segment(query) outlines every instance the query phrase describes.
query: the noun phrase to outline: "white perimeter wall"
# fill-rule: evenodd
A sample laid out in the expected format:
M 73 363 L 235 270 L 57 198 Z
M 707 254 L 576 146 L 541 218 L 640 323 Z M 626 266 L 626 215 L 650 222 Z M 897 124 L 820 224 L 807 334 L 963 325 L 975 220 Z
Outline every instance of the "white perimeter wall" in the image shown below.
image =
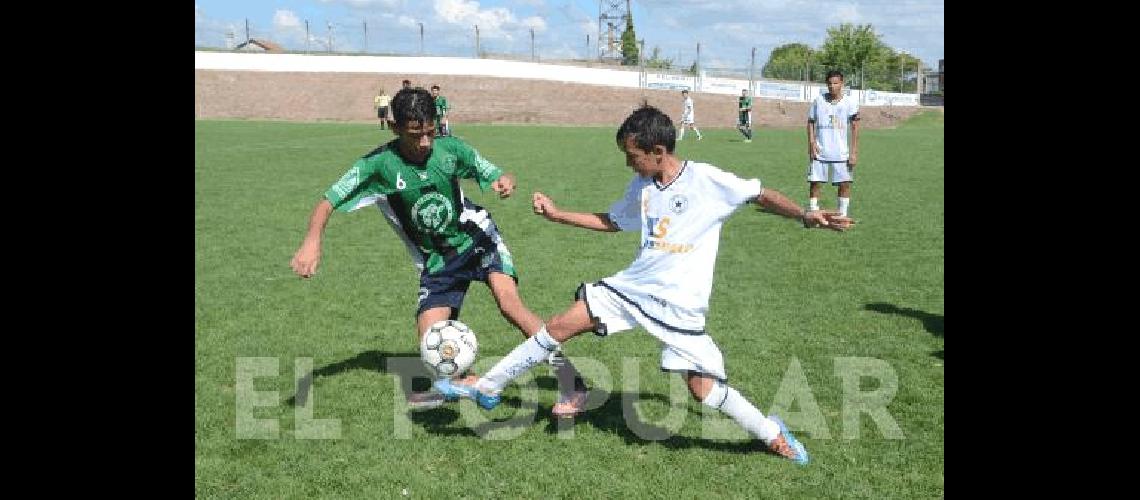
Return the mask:
M 437 57 L 339 56 L 334 55 L 216 52 L 195 51 L 195 69 L 212 70 L 332 73 L 371 73 L 463 75 L 543 80 L 633 88 L 642 88 L 640 72 L 503 60 Z M 694 91 L 718 94 L 739 95 L 742 89 L 748 88 L 748 80 L 707 77 L 701 77 L 647 72 L 644 86 L 648 88 L 667 89 L 687 88 Z M 824 85 L 757 81 L 754 95 L 766 98 L 805 102 L 813 99 L 826 89 Z M 870 90 L 846 90 L 848 94 L 856 98 L 862 105 L 871 106 L 893 105 L 918 106 L 918 94 L 889 93 Z

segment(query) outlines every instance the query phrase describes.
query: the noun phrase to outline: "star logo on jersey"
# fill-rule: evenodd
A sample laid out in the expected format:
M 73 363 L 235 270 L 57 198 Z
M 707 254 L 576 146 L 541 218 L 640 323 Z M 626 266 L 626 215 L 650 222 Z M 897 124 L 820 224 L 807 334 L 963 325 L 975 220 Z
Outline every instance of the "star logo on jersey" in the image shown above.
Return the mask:
M 455 216 L 455 210 L 450 200 L 445 196 L 439 193 L 429 193 L 418 199 L 412 207 L 411 214 L 413 221 L 417 227 L 425 232 L 435 234 L 443 233 Z
M 688 202 L 687 197 L 681 194 L 675 194 L 670 198 L 669 205 L 670 210 L 676 214 L 680 214 L 684 212 L 688 207 Z

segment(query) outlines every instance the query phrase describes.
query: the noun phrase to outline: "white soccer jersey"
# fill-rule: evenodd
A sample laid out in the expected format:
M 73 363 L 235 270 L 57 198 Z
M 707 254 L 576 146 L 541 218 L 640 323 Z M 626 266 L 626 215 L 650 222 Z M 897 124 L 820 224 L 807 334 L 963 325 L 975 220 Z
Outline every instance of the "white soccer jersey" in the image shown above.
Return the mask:
M 819 150 L 819 161 L 845 161 L 849 159 L 849 146 L 848 135 L 852 118 L 858 116 L 858 104 L 849 96 L 845 95 L 836 103 L 829 102 L 826 97 L 828 93 L 816 97 L 809 108 L 808 120 L 815 122 L 816 135 L 815 139 Z
M 684 123 L 689 123 L 694 122 L 694 113 L 693 102 L 691 97 L 686 97 L 683 102 L 682 116 L 681 121 Z
M 744 179 L 706 163 L 685 161 L 679 174 L 669 185 L 660 186 L 651 178 L 635 177 L 628 186 L 625 196 L 611 207 L 608 217 L 623 231 L 641 230 L 640 248 L 636 258 L 629 268 L 601 281 L 639 306 L 645 315 L 673 329 L 703 331 L 709 300 L 722 223 L 736 208 L 760 195 L 762 188 L 759 179 Z

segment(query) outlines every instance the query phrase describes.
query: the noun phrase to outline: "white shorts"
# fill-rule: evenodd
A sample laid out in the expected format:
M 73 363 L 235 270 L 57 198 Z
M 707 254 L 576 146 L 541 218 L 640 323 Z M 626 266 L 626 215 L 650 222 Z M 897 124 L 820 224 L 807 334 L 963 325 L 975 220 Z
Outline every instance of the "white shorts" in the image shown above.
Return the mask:
M 835 162 L 828 162 L 817 160 L 812 160 L 809 164 L 807 174 L 807 180 L 810 182 L 826 182 L 828 178 L 829 165 L 831 169 L 830 183 L 837 184 L 843 182 L 852 182 L 853 179 L 849 169 L 847 161 Z
M 640 325 L 662 343 L 661 370 L 682 372 L 695 371 L 712 376 L 723 382 L 727 380 L 721 350 L 706 332 L 687 330 L 671 327 L 645 314 L 635 302 L 602 283 L 581 284 L 578 290 L 578 298 L 585 300 L 589 315 L 598 323 L 595 331 L 598 335 L 605 336 L 628 330 Z
M 689 124 L 694 124 L 695 122 L 694 117 L 690 115 L 691 116 L 682 116 L 681 119 L 681 123 L 682 125 Z

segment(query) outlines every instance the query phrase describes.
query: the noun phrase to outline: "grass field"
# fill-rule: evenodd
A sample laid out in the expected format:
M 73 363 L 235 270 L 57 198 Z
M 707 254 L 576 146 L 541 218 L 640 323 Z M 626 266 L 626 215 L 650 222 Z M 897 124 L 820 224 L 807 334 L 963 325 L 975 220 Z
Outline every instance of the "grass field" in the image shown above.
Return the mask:
M 725 353 L 730 383 L 767 413 L 775 407 L 809 449 L 813 461 L 806 468 L 758 451 L 731 422 L 688 399 L 675 376 L 660 373 L 657 343 L 641 329 L 602 339 L 587 334 L 567 345 L 566 354 L 592 372 L 594 409 L 570 424 L 550 419 L 554 382 L 548 367 L 539 367 L 504 392 L 504 405 L 485 413 L 468 401 L 410 414 L 402 408 L 404 377 L 394 368 L 418 358 L 413 322 L 418 277 L 403 246 L 374 210 L 334 215 L 326 231 L 321 271 L 310 281 L 293 277 L 288 266 L 316 200 L 358 157 L 391 136 L 369 125 L 197 120 L 195 132 L 195 485 L 198 497 L 655 498 L 937 498 L 944 490 L 944 115 L 926 112 L 895 129 L 863 131 L 850 213 L 860 224 L 848 233 L 803 229 L 792 221 L 743 207 L 724 226 L 707 328 Z M 566 209 L 603 212 L 621 194 L 631 174 L 613 140 L 615 129 L 454 125 L 454 130 L 492 161 L 519 176 L 519 195 L 503 200 L 465 183 L 470 198 L 492 211 L 521 271 L 521 294 L 543 318 L 566 308 L 578 283 L 604 278 L 630 264 L 638 235 L 596 233 L 547 222 L 530 212 L 529 192 L 542 189 Z M 678 156 L 713 163 L 806 203 L 804 131 L 761 129 L 749 145 L 734 130 L 707 130 L 699 143 L 691 132 L 678 146 Z M 479 334 L 481 372 L 522 339 L 499 314 L 486 287 L 476 284 L 469 295 L 461 318 Z M 859 392 L 896 390 L 878 419 L 851 410 Z M 823 206 L 835 207 L 835 189 L 825 187 Z M 851 365 L 876 369 L 861 378 Z M 891 432 L 885 413 L 902 434 Z

